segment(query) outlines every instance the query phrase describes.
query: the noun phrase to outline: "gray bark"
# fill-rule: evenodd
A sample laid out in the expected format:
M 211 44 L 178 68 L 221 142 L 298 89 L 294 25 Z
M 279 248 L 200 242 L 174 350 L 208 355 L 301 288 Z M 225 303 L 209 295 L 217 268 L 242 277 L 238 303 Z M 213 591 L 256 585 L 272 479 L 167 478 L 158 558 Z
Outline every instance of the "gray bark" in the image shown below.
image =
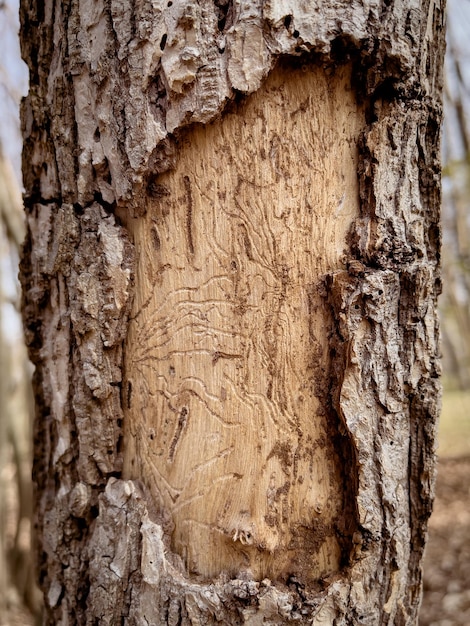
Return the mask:
M 46 624 L 217 624 L 412 624 L 416 621 L 421 591 L 421 562 L 433 497 L 436 424 L 440 395 L 436 301 L 439 290 L 439 245 L 441 77 L 444 43 L 444 4 L 435 0 L 354 2 L 335 0 L 308 3 L 283 1 L 109 2 L 22 1 L 22 52 L 30 67 L 30 92 L 22 107 L 24 140 L 23 164 L 28 232 L 22 258 L 23 312 L 30 355 L 36 367 L 34 379 L 36 399 L 34 476 L 40 584 L 46 601 Z M 210 123 L 225 112 L 230 103 L 258 91 L 282 55 L 306 67 L 317 63 L 328 75 L 347 63 L 352 65 L 354 94 L 366 113 L 358 146 L 359 212 L 345 246 L 344 264 L 322 276 L 324 306 L 333 324 L 327 336 L 331 358 L 325 399 L 341 461 L 346 506 L 342 561 L 336 571 L 304 586 L 300 575 L 274 580 L 223 576 L 206 581 L 188 573 L 171 546 L 171 522 L 158 507 L 145 482 L 122 475 L 124 400 L 123 354 L 136 287 L 136 249 L 128 222 L 141 219 L 161 192 L 158 178 L 177 164 L 186 126 Z

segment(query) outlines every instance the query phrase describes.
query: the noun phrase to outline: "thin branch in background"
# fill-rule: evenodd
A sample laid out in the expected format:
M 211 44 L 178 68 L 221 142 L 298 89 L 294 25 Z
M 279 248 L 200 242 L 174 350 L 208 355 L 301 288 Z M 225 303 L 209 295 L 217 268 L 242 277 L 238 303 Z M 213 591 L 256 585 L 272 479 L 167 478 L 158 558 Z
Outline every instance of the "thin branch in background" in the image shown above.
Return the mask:
M 464 389 L 470 389 L 470 201 L 470 75 L 467 68 L 469 53 L 466 49 L 467 35 L 470 25 L 470 12 L 465 4 L 451 1 L 449 3 L 444 97 L 445 113 L 443 132 L 443 154 L 444 168 L 442 217 L 443 221 L 443 262 L 444 292 L 441 300 L 444 367 L 445 378 L 449 386 Z

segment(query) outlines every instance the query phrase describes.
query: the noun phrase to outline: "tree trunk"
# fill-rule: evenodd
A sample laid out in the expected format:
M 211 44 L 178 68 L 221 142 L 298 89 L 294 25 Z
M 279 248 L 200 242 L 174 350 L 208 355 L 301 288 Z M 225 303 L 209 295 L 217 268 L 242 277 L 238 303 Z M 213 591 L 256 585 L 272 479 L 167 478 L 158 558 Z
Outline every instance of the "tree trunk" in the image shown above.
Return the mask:
M 23 254 L 24 317 L 30 354 L 36 368 L 35 486 L 40 582 L 46 601 L 46 623 L 71 624 L 365 624 L 412 624 L 416 619 L 421 593 L 421 561 L 433 496 L 436 423 L 440 392 L 436 300 L 439 290 L 439 136 L 444 7 L 438 0 L 363 2 L 324 1 L 320 3 L 260 1 L 136 2 L 22 2 L 22 47 L 30 66 L 30 94 L 23 104 L 25 200 L 29 230 Z

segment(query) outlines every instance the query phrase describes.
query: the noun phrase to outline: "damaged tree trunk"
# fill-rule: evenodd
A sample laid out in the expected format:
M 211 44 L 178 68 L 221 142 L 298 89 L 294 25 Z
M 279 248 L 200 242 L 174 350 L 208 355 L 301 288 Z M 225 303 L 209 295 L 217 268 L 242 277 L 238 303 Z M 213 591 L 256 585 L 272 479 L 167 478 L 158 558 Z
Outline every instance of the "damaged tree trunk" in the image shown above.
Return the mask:
M 439 376 L 436 300 L 439 290 L 439 136 L 444 7 L 439 0 L 309 3 L 200 0 L 196 1 L 22 2 L 22 47 L 30 68 L 30 92 L 23 105 L 25 199 L 28 228 L 22 263 L 25 328 L 31 357 L 36 366 L 35 478 L 39 568 L 48 624 L 365 624 L 411 624 L 416 620 L 421 590 L 421 561 L 433 495 Z

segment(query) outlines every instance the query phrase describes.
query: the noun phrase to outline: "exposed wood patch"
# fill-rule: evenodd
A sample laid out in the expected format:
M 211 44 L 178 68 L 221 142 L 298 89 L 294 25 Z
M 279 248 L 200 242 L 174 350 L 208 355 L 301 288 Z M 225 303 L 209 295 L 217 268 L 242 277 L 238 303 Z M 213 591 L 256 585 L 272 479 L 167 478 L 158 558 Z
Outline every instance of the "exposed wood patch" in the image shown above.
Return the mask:
M 235 111 L 207 127 L 194 127 L 181 144 L 176 169 L 157 180 L 169 192 L 155 196 L 145 217 L 130 222 L 138 257 L 135 304 L 125 349 L 126 385 L 132 387 L 132 403 L 126 403 L 125 478 L 143 478 L 159 504 L 170 512 L 174 523 L 171 547 L 183 557 L 188 571 L 205 577 L 249 571 L 257 578 L 286 579 L 288 575 L 308 571 L 312 580 L 339 570 L 342 557 L 337 528 L 345 526 L 341 461 L 331 441 L 331 414 L 328 397 L 330 359 L 328 337 L 332 324 L 321 295 L 322 276 L 340 267 L 347 233 L 358 213 L 357 142 L 364 115 L 349 86 L 348 68 L 329 75 L 322 68 L 296 69 L 276 69 L 264 86 Z

